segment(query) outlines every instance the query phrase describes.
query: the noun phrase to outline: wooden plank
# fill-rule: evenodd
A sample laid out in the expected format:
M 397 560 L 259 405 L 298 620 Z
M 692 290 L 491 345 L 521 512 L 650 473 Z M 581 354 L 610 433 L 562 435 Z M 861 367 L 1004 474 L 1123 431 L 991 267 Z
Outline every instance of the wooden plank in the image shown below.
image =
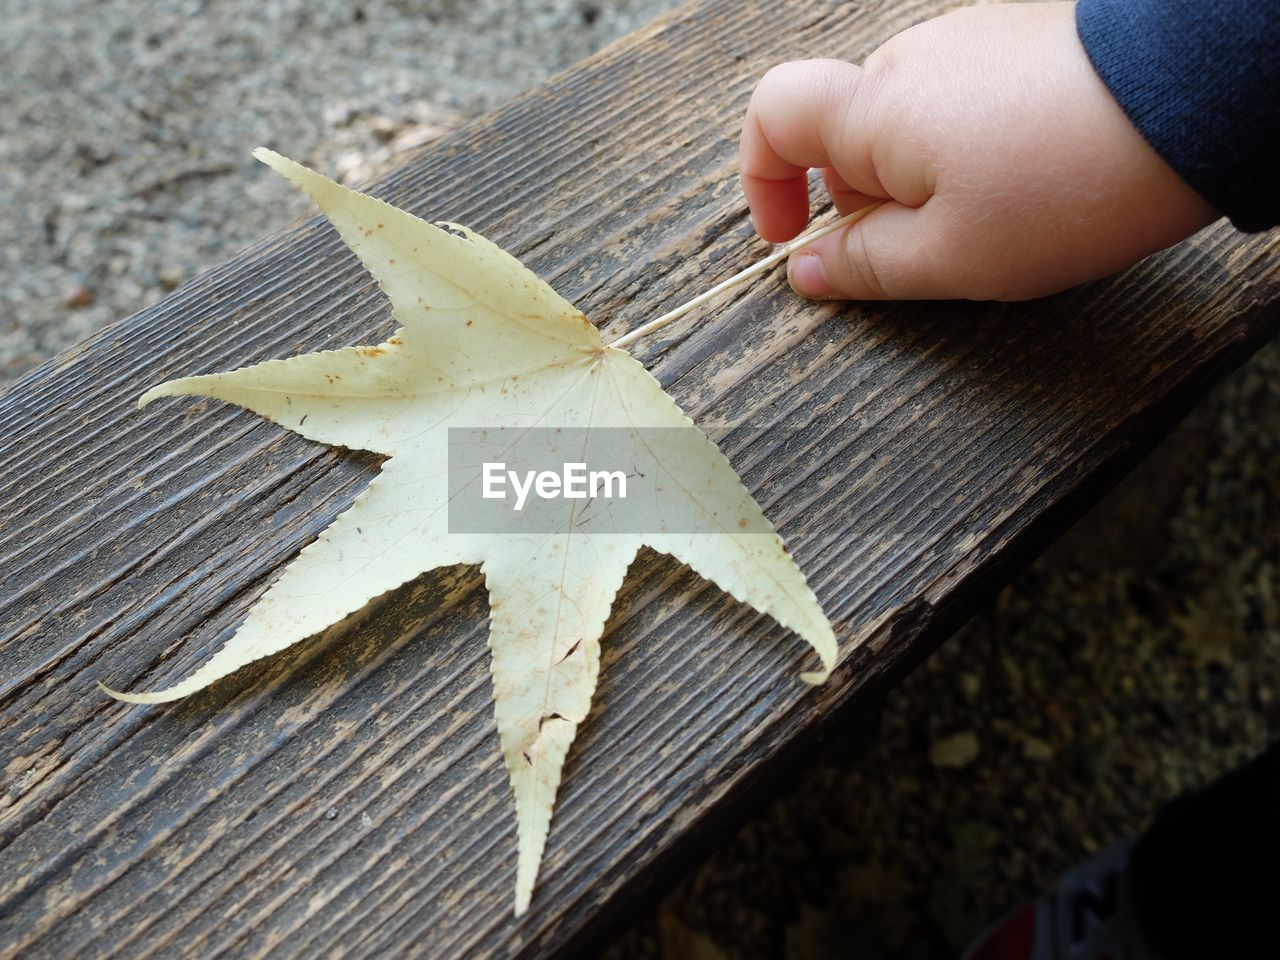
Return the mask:
M 281 566 L 346 506 L 376 470 L 376 458 L 324 449 L 216 402 L 174 401 L 138 414 L 133 399 L 160 379 L 379 338 L 393 326 L 381 296 L 328 227 L 313 219 L 279 234 L 32 373 L 0 399 L 0 765 L 0 953 L 27 956 L 377 956 L 413 951 L 437 957 L 576 953 L 736 809 L 763 777 L 916 661 L 1141 455 L 1217 378 L 1248 356 L 1280 324 L 1280 236 L 1243 237 L 1222 224 L 1111 281 L 1025 305 L 893 304 L 838 309 L 799 302 L 779 279 L 759 283 L 637 353 L 723 448 L 789 541 L 845 640 L 868 640 L 818 692 L 800 685 L 803 646 L 667 560 L 648 553 L 635 566 L 610 621 L 597 703 L 572 752 L 531 914 L 513 922 L 514 819 L 491 717 L 483 589 L 470 568 L 428 574 L 315 640 L 172 708 L 131 709 L 100 696 L 93 681 L 152 688 L 186 675 L 224 640 Z M 771 63 L 804 54 L 862 58 L 888 35 L 946 7 L 937 0 L 836 5 L 755 0 L 692 6 L 645 29 L 423 154 L 379 186 L 380 195 L 425 216 L 465 221 L 515 253 L 611 331 L 627 329 L 760 255 L 735 184 L 736 131 L 753 83 Z

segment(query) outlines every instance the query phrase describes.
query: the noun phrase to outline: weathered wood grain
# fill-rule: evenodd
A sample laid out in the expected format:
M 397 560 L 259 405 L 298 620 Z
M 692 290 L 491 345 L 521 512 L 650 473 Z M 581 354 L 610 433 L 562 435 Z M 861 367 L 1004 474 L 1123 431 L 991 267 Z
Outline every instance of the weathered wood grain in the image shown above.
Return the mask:
M 795 675 L 809 664 L 800 644 L 664 558 L 646 553 L 629 576 L 606 635 L 601 690 L 570 758 L 532 911 L 513 921 L 514 818 L 491 716 L 483 590 L 474 569 L 429 573 L 316 639 L 171 708 L 130 708 L 102 697 L 93 682 L 155 688 L 184 676 L 224 640 L 281 566 L 346 506 L 377 469 L 375 458 L 325 449 L 214 401 L 169 400 L 138 414 L 132 403 L 150 383 L 385 336 L 392 326 L 383 298 L 327 225 L 313 219 L 281 233 L 34 372 L 0 399 L 0 952 L 23 957 L 510 955 L 577 951 L 733 809 L 763 776 L 916 661 L 1139 457 L 1223 373 L 1245 359 L 1280 323 L 1280 236 L 1242 237 L 1223 224 L 1113 280 L 1026 305 L 900 304 L 837 309 L 801 302 L 775 277 L 639 346 L 638 355 L 719 442 L 793 548 L 845 640 L 865 639 L 822 690 L 807 690 Z M 759 256 L 734 180 L 737 127 L 754 81 L 773 62 L 807 54 L 862 58 L 888 35 L 945 7 L 937 0 L 834 5 L 758 1 L 694 6 L 653 25 L 424 153 L 375 191 L 417 213 L 469 223 L 517 255 L 611 331 L 626 330 Z

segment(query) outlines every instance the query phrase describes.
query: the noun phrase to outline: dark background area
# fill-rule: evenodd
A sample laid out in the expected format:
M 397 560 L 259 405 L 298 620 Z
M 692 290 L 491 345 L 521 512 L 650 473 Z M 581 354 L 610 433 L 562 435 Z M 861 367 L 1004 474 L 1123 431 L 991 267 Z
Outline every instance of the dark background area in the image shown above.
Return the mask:
M 1280 350 L 1274 343 L 1212 394 L 1136 472 L 877 708 L 867 710 L 747 825 L 625 934 L 611 958 L 917 957 L 954 955 L 981 926 L 1085 856 L 1142 827 L 1163 800 L 1208 780 L 1260 751 L 1280 730 L 1273 688 L 1280 657 Z M 7 0 L 0 51 L 0 387 L 105 324 L 134 311 L 307 209 L 299 197 L 248 157 L 253 146 L 266 143 L 352 184 L 368 178 L 403 152 L 429 142 L 672 6 L 667 0 L 517 2 L 305 2 L 114 2 Z

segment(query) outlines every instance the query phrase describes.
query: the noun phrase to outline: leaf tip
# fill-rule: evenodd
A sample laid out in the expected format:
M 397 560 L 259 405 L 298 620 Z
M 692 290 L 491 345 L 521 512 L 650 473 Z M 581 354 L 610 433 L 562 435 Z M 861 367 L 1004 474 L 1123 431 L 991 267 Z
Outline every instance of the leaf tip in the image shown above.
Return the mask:
M 821 669 L 802 672 L 799 677 L 804 683 L 816 686 L 825 684 L 835 667 L 839 656 L 839 648 L 835 633 L 828 619 L 817 604 L 816 598 L 813 599 L 818 622 L 797 631 L 817 655 L 821 663 Z
M 514 903 L 514 915 L 518 918 L 526 912 L 530 906 L 541 854 L 541 850 L 531 860 L 525 850 L 521 850 L 518 856 L 517 871 L 517 878 Z
M 252 151 L 252 157 L 277 170 L 289 162 L 284 156 L 264 146 L 259 146 Z
M 254 158 L 267 165 L 309 195 L 316 204 L 328 215 L 334 196 L 343 195 L 350 192 L 333 181 L 302 164 L 266 147 L 258 147 L 253 152 Z
M 166 395 L 163 391 L 164 384 L 151 388 L 143 393 L 137 400 L 137 406 L 139 410 L 143 410 L 154 400 L 161 396 Z
M 114 699 L 122 702 L 134 704 L 153 704 L 174 701 L 186 695 L 177 688 L 153 692 L 133 693 L 127 693 L 110 688 L 100 681 L 95 681 L 100 690 Z
M 525 914 L 529 907 L 531 899 L 531 892 L 529 891 L 518 889 L 516 893 L 514 907 L 514 914 L 517 919 Z
M 144 409 L 152 402 L 159 398 L 192 394 L 188 386 L 203 378 L 192 377 L 166 381 L 152 387 L 143 393 L 137 401 L 139 410 Z
M 101 680 L 94 681 L 99 689 L 113 699 L 123 702 L 134 703 L 139 702 L 134 698 L 138 695 L 124 693 L 111 688 L 104 684 Z

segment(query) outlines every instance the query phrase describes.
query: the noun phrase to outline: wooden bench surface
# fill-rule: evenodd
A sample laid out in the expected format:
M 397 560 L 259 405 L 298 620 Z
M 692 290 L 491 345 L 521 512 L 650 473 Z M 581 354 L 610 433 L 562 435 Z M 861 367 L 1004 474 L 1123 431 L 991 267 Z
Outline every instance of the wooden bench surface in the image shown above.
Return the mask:
M 152 689 L 185 676 L 225 639 L 285 562 L 344 509 L 375 472 L 377 459 L 311 444 L 246 412 L 210 401 L 170 401 L 138 413 L 137 394 L 163 379 L 384 337 L 393 326 L 384 300 L 328 226 L 314 218 L 280 233 L 32 373 L 0 399 L 0 606 L 0 954 L 8 956 L 386 956 L 409 950 L 440 957 L 575 953 L 602 938 L 639 895 L 660 889 L 699 848 L 737 822 L 743 802 L 815 739 L 920 659 L 1142 455 L 1212 383 L 1251 354 L 1280 324 L 1280 234 L 1245 238 L 1223 223 L 1118 278 L 1027 305 L 919 304 L 821 307 L 796 299 L 778 273 L 640 345 L 637 354 L 721 445 L 792 547 L 845 641 L 864 639 L 823 689 L 806 689 L 796 675 L 811 664 L 800 643 L 665 558 L 642 554 L 614 608 L 595 707 L 571 754 L 531 912 L 513 921 L 514 813 L 492 718 L 482 581 L 471 567 L 429 573 L 321 636 L 170 708 L 131 708 L 105 698 L 93 682 Z M 650 26 L 418 156 L 375 191 L 421 215 L 467 222 L 517 255 L 610 331 L 627 330 L 760 256 L 736 183 L 736 134 L 751 88 L 769 64 L 806 54 L 861 59 L 891 34 L 948 6 L 941 2 L 752 2 L 695 4 Z

